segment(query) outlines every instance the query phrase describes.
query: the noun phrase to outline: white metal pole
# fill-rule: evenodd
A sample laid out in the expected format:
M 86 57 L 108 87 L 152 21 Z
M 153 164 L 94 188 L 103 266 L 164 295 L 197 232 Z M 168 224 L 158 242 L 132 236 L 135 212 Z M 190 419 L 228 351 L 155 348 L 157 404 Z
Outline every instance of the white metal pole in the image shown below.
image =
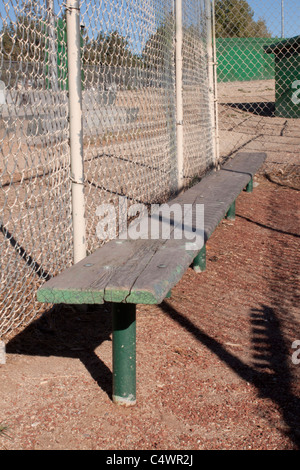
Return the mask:
M 213 146 L 213 157 L 215 165 L 217 165 L 216 158 L 216 129 L 215 114 L 214 77 L 213 43 L 212 24 L 212 5 L 211 0 L 205 0 L 205 7 L 206 29 L 206 47 L 207 51 L 208 71 L 208 88 L 209 99 L 210 119 L 212 132 Z
M 284 30 L 284 0 L 281 0 L 281 38 L 284 38 L 285 33 Z
M 0 364 L 6 364 L 6 349 L 4 341 L 0 340 Z
M 214 108 L 215 130 L 215 155 L 216 167 L 220 166 L 219 165 L 219 157 L 220 159 L 219 150 L 219 132 L 218 109 L 218 96 L 217 73 L 217 62 L 216 39 L 215 16 L 215 0 L 212 0 L 212 29 L 213 51 L 213 74 L 214 90 L 213 88 L 214 96 Z
M 82 101 L 81 78 L 80 43 L 80 13 L 79 0 L 67 0 L 66 16 L 67 22 L 67 48 L 68 70 L 69 106 L 70 149 L 71 167 L 72 201 L 73 239 L 74 247 L 74 263 L 76 263 L 86 256 L 85 208 L 84 189 L 83 143 L 82 116 Z
M 47 0 L 47 13 L 48 17 L 49 45 L 48 52 L 50 56 L 50 67 L 51 87 L 52 91 L 57 91 L 58 87 L 57 66 L 57 53 L 56 34 L 56 30 L 54 10 L 54 0 Z
M 175 15 L 176 19 L 175 48 L 175 63 L 176 85 L 176 107 L 177 141 L 177 159 L 178 181 L 178 192 L 183 188 L 183 162 L 184 164 L 183 155 L 183 75 L 182 70 L 183 66 L 182 47 L 183 39 L 182 16 L 182 0 L 176 0 Z

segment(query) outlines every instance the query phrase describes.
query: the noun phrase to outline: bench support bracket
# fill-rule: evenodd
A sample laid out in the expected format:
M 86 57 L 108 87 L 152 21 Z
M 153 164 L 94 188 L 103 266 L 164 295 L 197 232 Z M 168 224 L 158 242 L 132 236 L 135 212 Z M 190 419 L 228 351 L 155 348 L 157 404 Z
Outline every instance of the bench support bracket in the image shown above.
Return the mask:
M 227 212 L 226 217 L 229 220 L 235 220 L 236 205 L 235 201 L 234 201 L 229 208 Z
M 200 272 L 204 272 L 206 268 L 206 245 L 203 245 L 203 246 L 196 257 L 194 258 L 193 263 L 193 270 L 198 273 Z
M 253 190 L 253 179 L 252 177 L 246 187 L 246 192 L 251 193 Z
M 172 290 L 169 290 L 169 291 L 166 296 L 166 298 L 171 298 L 172 296 Z
M 136 401 L 136 304 L 114 303 L 112 307 L 113 339 L 113 402 L 120 405 L 127 406 L 135 405 Z

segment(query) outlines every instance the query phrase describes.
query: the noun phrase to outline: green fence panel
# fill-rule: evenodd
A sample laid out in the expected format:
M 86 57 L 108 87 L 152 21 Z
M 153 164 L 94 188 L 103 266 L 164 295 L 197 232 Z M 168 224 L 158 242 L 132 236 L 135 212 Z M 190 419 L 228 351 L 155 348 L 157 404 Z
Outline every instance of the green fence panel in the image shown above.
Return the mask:
M 217 61 L 218 63 L 217 69 L 219 82 L 242 81 L 273 79 L 275 75 L 274 68 L 274 58 L 264 52 L 264 46 L 273 44 L 280 39 L 268 38 L 216 38 Z

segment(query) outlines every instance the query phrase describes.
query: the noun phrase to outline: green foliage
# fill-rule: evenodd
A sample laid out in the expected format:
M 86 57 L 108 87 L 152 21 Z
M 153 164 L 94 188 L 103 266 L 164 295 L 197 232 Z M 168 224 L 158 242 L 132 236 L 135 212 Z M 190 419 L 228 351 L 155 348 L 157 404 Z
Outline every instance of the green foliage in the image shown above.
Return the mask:
M 145 67 L 151 70 L 156 70 L 160 67 L 169 62 L 170 58 L 169 58 L 173 43 L 174 21 L 175 21 L 174 16 L 171 12 L 165 19 L 164 21 L 150 37 L 146 43 L 142 52 L 142 56 L 143 62 Z
M 45 27 L 45 23 L 39 15 L 35 8 L 34 4 L 24 4 L 24 14 L 18 16 L 15 22 L 11 22 L 7 25 L 3 25 L 0 35 L 1 54 L 4 60 L 23 61 L 29 62 L 34 60 L 39 61 L 44 60 L 46 42 Z
M 97 38 L 90 41 L 88 38 L 85 37 L 83 49 L 83 59 L 85 64 L 94 63 L 103 65 L 118 66 L 136 66 L 139 62 L 139 58 L 130 51 L 129 44 L 126 38 L 121 35 L 116 31 L 110 33 L 105 35 L 101 32 L 98 34 Z
M 171 12 L 148 40 L 142 52 L 142 58 L 131 51 L 128 40 L 117 31 L 107 33 L 99 32 L 96 38 L 90 39 L 87 34 L 83 37 L 82 54 L 84 64 L 96 64 L 125 67 L 145 67 L 155 71 L 165 64 L 170 64 L 170 53 L 173 47 L 174 17 Z M 29 4 L 25 4 L 22 15 L 18 16 L 16 21 L 2 26 L 0 37 L 1 56 L 5 60 L 28 62 L 34 61 L 42 63 L 47 61 L 47 54 L 49 38 L 48 23 L 47 19 L 41 17 L 35 6 L 34 1 Z M 216 14 L 216 37 L 270 37 L 265 21 L 261 19 L 254 21 L 254 13 L 246 0 L 216 0 L 215 8 Z M 198 46 L 195 41 L 196 35 L 192 26 L 185 28 L 183 51 L 193 49 L 193 54 L 196 55 Z
M 47 54 L 49 39 L 46 22 L 40 18 L 28 19 L 30 17 L 20 16 L 16 22 L 3 27 L 0 36 L 0 44 L 2 55 L 4 60 L 8 60 L 28 62 L 35 61 L 43 63 L 47 58 Z M 128 41 L 116 31 L 105 35 L 101 31 L 96 39 L 90 40 L 87 36 L 83 40 L 82 53 L 83 61 L 86 65 L 94 63 L 98 64 L 116 66 L 135 66 L 140 63 L 140 59 L 134 54 L 130 50 Z
M 42 24 L 38 22 L 28 20 L 26 17 L 19 17 L 18 21 L 14 26 L 12 23 L 8 26 L 4 26 L 1 32 L 2 43 L 1 48 L 4 60 L 10 59 L 15 61 L 22 60 L 26 61 L 39 60 L 43 60 L 45 48 L 45 39 L 42 33 Z
M 246 0 L 216 0 L 215 9 L 216 37 L 271 37 L 270 33 L 267 28 L 265 21 L 262 19 L 255 21 L 253 18 L 254 12 Z

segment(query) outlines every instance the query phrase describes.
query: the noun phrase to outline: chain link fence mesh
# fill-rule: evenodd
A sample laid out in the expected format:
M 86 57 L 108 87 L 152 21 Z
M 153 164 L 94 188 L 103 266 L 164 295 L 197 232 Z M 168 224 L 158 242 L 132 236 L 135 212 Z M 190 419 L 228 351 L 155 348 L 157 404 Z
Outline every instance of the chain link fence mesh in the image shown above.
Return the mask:
M 131 203 L 146 203 L 157 202 L 168 195 L 170 188 L 176 184 L 176 139 L 174 125 L 174 115 L 175 111 L 173 43 L 174 39 L 174 17 L 172 1 L 120 2 L 103 1 L 100 8 L 99 2 L 85 2 L 81 14 L 82 33 L 84 49 L 83 96 L 84 135 L 84 157 L 85 163 L 87 223 L 87 251 L 92 251 L 100 244 L 95 235 L 95 227 L 99 219 L 96 214 L 97 206 L 101 203 L 118 203 L 119 196 L 126 196 Z
M 209 98 L 208 61 L 213 59 L 209 57 L 208 49 L 212 44 L 208 44 L 207 12 L 205 2 L 200 2 L 196 0 L 191 0 L 183 3 L 183 110 L 184 132 L 183 138 L 184 146 L 184 176 L 189 181 L 193 179 L 196 175 L 201 175 L 206 171 L 212 168 L 214 162 L 213 158 L 214 150 L 211 146 L 213 138 L 213 128 L 211 118 L 212 110 Z
M 23 1 L 3 0 L 0 5 L 0 195 L 1 202 L 0 232 L 1 279 L 0 302 L 0 338 L 25 325 L 44 310 L 43 306 L 35 301 L 36 291 L 40 284 L 73 262 L 69 129 L 67 42 L 66 25 L 66 4 L 56 0 Z M 177 145 L 175 81 L 175 5 L 173 0 L 109 0 L 88 0 L 80 2 L 82 115 L 87 252 L 92 253 L 102 242 L 96 237 L 97 207 L 104 203 L 118 203 L 119 196 L 126 196 L 131 203 L 140 202 L 146 204 L 164 202 L 177 192 Z M 184 186 L 187 187 L 214 164 L 214 157 L 208 86 L 207 26 L 204 0 L 182 0 L 183 29 L 183 91 L 184 140 L 183 157 Z
M 218 83 L 218 108 L 220 157 L 222 161 L 240 150 L 267 151 L 267 159 L 264 169 L 266 176 L 272 181 L 299 189 L 300 185 L 300 68 L 300 3 L 296 0 L 215 0 L 215 19 Z
M 100 242 L 95 238 L 96 208 L 102 202 L 117 203 L 119 196 L 126 196 L 131 202 L 148 204 L 166 201 L 177 189 L 175 70 L 174 52 L 175 44 L 175 24 L 174 1 L 147 0 L 142 2 L 121 2 L 101 1 L 101 8 L 93 8 L 96 2 L 85 2 L 81 17 L 84 51 L 83 94 L 85 172 L 87 184 L 87 234 L 88 252 L 93 251 Z M 184 161 L 184 183 L 186 187 L 195 176 L 204 172 L 212 162 L 212 136 L 210 132 L 209 107 L 207 96 L 207 57 L 205 44 L 206 38 L 204 1 L 183 1 L 183 107 L 185 136 Z M 115 29 L 111 32 L 112 24 Z
M 26 323 L 44 308 L 35 301 L 36 290 L 52 273 L 62 269 L 72 261 L 69 167 L 68 128 L 68 108 L 65 79 L 60 77 L 61 89 L 51 89 L 50 84 L 51 62 L 53 54 L 49 42 L 53 13 L 46 4 L 36 2 L 2 1 L 0 9 L 0 72 L 1 76 L 0 133 L 0 253 L 1 260 L 0 308 L 0 336 L 14 328 Z
M 1 276 L 0 301 L 0 338 L 28 322 L 45 309 L 35 299 L 36 290 L 46 279 L 73 263 L 73 247 L 70 168 L 66 4 L 57 0 L 23 1 L 3 0 L 0 4 L 0 192 L 1 205 L 0 228 Z M 175 49 L 176 37 L 175 0 L 145 0 L 138 2 L 131 0 L 89 0 L 80 2 L 83 151 L 85 182 L 87 253 L 93 252 L 102 242 L 96 237 L 97 207 L 104 202 L 118 204 L 119 196 L 126 196 L 130 202 L 147 204 L 165 202 L 177 191 L 177 144 Z M 214 15 L 217 86 L 214 91 L 218 101 L 218 128 L 216 138 L 221 162 L 241 150 L 268 152 L 264 172 L 271 181 L 299 189 L 300 117 L 300 8 L 298 0 L 214 0 Z M 214 128 L 210 98 L 209 70 L 210 48 L 205 0 L 182 0 L 183 158 L 184 187 L 187 187 L 214 165 Z

